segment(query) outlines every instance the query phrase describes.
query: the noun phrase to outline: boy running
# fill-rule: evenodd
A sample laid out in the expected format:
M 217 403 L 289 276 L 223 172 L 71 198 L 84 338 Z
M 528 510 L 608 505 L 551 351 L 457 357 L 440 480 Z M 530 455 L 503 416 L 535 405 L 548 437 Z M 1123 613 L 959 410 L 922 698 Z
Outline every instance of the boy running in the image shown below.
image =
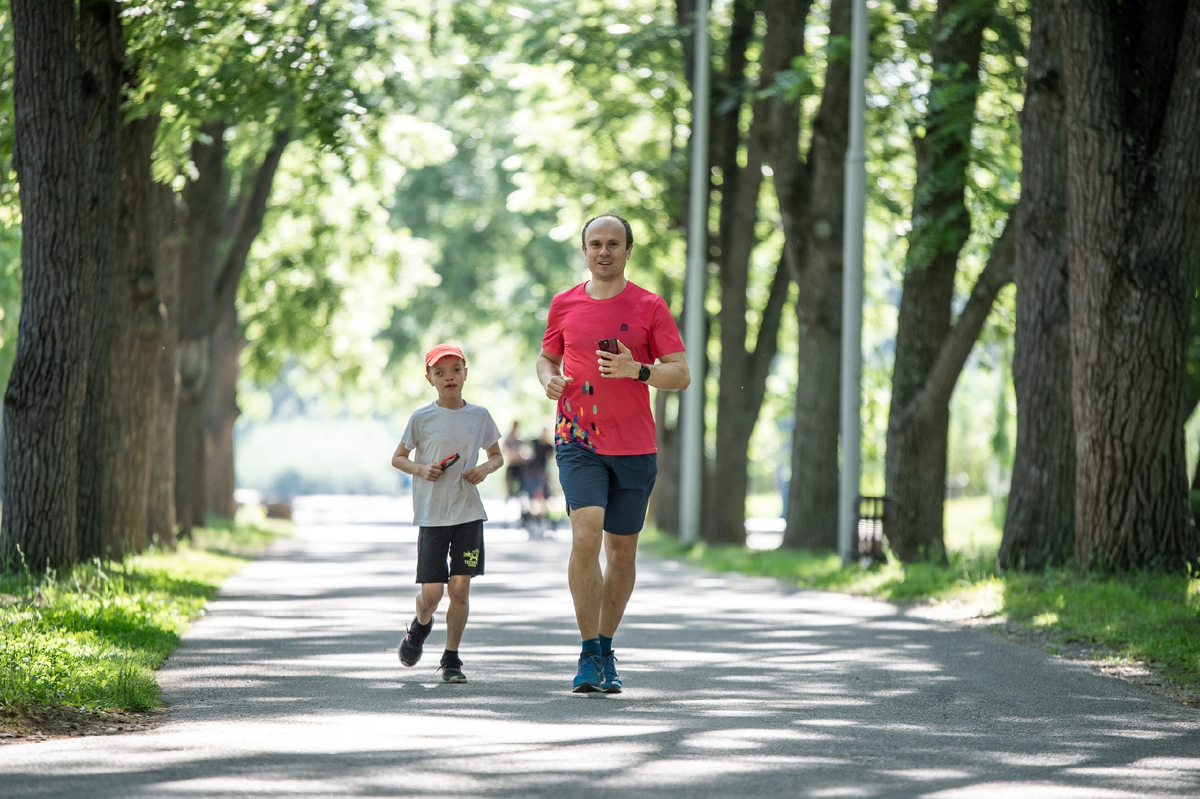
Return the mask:
M 462 349 L 448 344 L 438 344 L 425 355 L 426 379 L 437 391 L 437 401 L 414 412 L 391 461 L 393 466 L 413 476 L 414 523 L 419 529 L 416 581 L 421 587 L 416 597 L 416 614 L 399 649 L 399 659 L 406 668 L 415 665 L 422 657 L 423 645 L 432 628 L 433 618 L 443 594 L 443 585 L 448 585 L 450 603 L 446 613 L 446 648 L 440 663 L 443 683 L 466 683 L 458 650 L 469 612 L 468 597 L 471 577 L 484 574 L 483 522 L 487 517 L 476 485 L 504 464 L 499 445 L 500 432 L 486 408 L 463 401 L 462 388 L 468 373 Z M 487 461 L 477 465 L 479 449 L 486 449 Z M 415 450 L 416 460 L 409 458 Z

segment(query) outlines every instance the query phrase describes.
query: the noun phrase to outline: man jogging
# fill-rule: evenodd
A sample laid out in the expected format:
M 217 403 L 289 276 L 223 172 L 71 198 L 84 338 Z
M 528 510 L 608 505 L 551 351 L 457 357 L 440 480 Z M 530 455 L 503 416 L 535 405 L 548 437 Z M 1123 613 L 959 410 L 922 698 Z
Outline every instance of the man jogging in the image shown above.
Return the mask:
M 583 645 L 572 691 L 620 693 L 622 687 L 612 641 L 635 584 L 637 542 L 657 473 L 655 425 L 649 402 L 649 386 L 664 390 L 681 390 L 690 384 L 690 374 L 678 329 L 664 299 L 628 281 L 623 271 L 634 246 L 630 223 L 610 213 L 590 219 L 582 229 L 582 249 L 591 279 L 553 297 L 536 371 L 548 397 L 558 403 L 555 436 L 556 460 L 572 527 L 572 548 L 567 575 Z M 603 542 L 607 564 L 602 572 L 598 556 Z

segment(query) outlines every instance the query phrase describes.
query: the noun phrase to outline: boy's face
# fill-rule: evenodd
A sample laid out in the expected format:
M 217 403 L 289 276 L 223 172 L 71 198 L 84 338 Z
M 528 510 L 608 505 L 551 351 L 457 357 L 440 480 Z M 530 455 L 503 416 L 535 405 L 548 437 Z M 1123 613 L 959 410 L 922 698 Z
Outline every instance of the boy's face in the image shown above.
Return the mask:
M 461 395 L 462 388 L 467 376 L 467 369 L 463 360 L 455 356 L 448 355 L 440 359 L 427 369 L 427 380 L 436 389 L 440 400 L 457 400 Z

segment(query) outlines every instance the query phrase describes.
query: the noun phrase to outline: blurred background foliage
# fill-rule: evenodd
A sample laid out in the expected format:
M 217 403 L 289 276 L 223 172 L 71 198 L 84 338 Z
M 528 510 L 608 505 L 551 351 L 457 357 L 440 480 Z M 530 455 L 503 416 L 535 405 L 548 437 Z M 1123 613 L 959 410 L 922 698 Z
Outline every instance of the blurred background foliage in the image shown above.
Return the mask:
M 128 43 L 139 76 L 129 113 L 161 115 L 155 175 L 182 184 L 199 122 L 228 121 L 231 164 L 253 163 L 270 144 L 270 130 L 288 126 L 295 132 L 277 175 L 264 228 L 254 246 L 238 297 L 243 348 L 238 435 L 239 485 L 283 493 L 291 468 L 297 490 L 372 492 L 399 490 L 387 459 L 409 413 L 432 398 L 421 373 L 420 354 L 438 340 L 460 341 L 469 355 L 468 397 L 489 407 L 503 430 L 515 421 L 533 438 L 552 418 L 533 371 L 550 298 L 586 275 L 577 247 L 581 224 L 595 214 L 616 210 L 631 220 L 636 244 L 628 275 L 681 309 L 685 248 L 690 29 L 678 22 L 676 3 L 656 0 L 505 1 L 326 0 L 320 3 L 258 0 L 142 0 L 124 3 Z M 864 352 L 863 493 L 880 493 L 896 316 L 915 174 L 912 140 L 928 92 L 933 0 L 880 0 L 870 3 L 872 42 L 868 92 L 868 210 Z M 973 225 L 959 275 L 959 309 L 1019 194 L 1021 109 L 1028 24 L 1026 3 L 1003 0 L 985 33 L 967 198 Z M 953 491 L 1003 501 L 1016 423 L 1011 374 L 1014 293 L 1002 293 L 953 397 L 948 479 Z M 5 5 L 0 8 L 0 380 L 12 362 L 19 305 L 20 212 L 12 163 L 11 24 Z M 795 372 L 795 315 L 785 311 L 781 344 L 751 448 L 753 512 L 778 513 L 777 489 L 786 476 Z M 806 33 L 810 45 L 777 88 L 801 96 L 805 145 L 825 71 L 828 1 L 815 2 Z M 773 193 L 766 189 L 750 284 L 752 309 L 762 306 L 782 241 Z M 714 67 L 720 68 L 729 35 L 731 2 L 716 0 L 712 13 Z M 745 108 L 760 87 L 739 84 L 715 101 Z M 372 466 L 353 470 L 343 444 L 379 440 L 354 450 Z M 709 291 L 708 311 L 719 310 L 719 293 Z M 1195 462 L 1197 434 L 1189 427 L 1190 458 Z M 757 59 L 761 23 L 747 57 Z

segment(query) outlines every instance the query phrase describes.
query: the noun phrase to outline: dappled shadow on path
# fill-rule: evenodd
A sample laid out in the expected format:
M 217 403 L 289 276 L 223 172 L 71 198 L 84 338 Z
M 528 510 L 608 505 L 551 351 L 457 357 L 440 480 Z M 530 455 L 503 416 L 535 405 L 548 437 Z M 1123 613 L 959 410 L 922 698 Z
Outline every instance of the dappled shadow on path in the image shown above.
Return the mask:
M 422 662 L 410 670 L 399 666 L 395 647 L 412 612 L 414 533 L 409 527 L 310 526 L 231 582 L 161 675 L 172 707 L 166 724 L 150 734 L 112 738 L 7 748 L 0 756 L 0 778 L 8 796 L 123 796 L 575 796 L 598 789 L 617 796 L 689 797 L 772 796 L 1091 797 L 1184 796 L 1200 794 L 1200 716 L 1132 687 L 980 632 L 933 623 L 889 604 L 782 587 L 772 581 L 699 572 L 674 563 L 642 559 L 637 589 L 616 643 L 627 691 L 619 695 L 570 695 L 578 638 L 565 581 L 566 545 L 561 541 L 528 542 L 517 532 L 488 529 L 487 575 L 472 584 L 471 617 L 461 651 L 469 684 L 442 685 L 435 671 L 444 633 L 441 613 Z

